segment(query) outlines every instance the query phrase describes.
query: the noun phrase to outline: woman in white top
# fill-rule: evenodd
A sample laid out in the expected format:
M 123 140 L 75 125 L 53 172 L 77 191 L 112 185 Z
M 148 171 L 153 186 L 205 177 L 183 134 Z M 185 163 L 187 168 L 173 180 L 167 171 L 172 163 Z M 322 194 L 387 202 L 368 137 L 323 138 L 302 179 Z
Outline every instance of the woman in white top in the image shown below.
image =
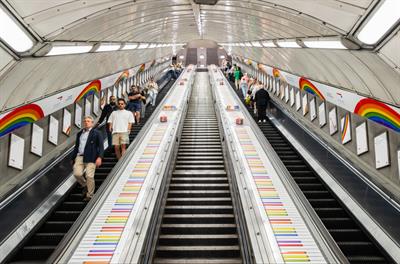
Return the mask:
M 150 100 L 151 105 L 154 107 L 156 102 L 156 100 L 158 93 L 158 85 L 154 80 L 152 77 L 149 82 L 146 86 Z

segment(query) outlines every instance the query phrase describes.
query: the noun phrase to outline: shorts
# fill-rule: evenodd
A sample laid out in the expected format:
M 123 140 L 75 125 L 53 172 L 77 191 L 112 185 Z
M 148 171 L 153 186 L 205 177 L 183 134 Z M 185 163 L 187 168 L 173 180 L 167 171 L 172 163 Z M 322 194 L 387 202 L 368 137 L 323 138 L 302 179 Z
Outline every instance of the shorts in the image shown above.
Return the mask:
M 140 102 L 130 102 L 128 107 L 130 111 L 135 112 L 140 112 L 142 107 L 142 103 Z
M 129 133 L 127 132 L 123 132 L 125 133 L 113 133 L 112 136 L 112 145 L 117 145 L 117 146 L 121 145 L 125 145 L 129 144 Z

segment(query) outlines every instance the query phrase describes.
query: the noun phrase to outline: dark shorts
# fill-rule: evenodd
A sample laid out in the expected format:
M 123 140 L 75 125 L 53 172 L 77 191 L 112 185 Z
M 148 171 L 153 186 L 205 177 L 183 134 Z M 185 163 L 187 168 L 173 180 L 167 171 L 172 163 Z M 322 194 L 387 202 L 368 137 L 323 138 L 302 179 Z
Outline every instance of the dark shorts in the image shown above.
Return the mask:
M 137 112 L 141 111 L 142 105 L 143 104 L 139 101 L 140 102 L 129 102 L 128 109 L 129 110 L 133 112 Z

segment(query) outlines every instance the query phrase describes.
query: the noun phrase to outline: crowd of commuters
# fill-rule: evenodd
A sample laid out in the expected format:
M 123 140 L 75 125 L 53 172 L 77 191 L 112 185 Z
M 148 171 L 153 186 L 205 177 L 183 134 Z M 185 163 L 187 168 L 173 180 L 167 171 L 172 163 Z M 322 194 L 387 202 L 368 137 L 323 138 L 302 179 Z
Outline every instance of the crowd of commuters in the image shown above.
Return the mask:
M 129 141 L 129 135 L 134 124 L 140 124 L 141 120 L 143 116 L 147 100 L 151 108 L 155 106 L 159 88 L 157 83 L 152 77 L 149 82 L 142 88 L 135 85 L 131 87 L 129 93 L 122 98 L 118 98 L 113 95 L 109 97 L 109 103 L 104 105 L 99 120 L 95 126 L 93 117 L 89 116 L 84 117 L 83 128 L 77 135 L 74 149 L 72 155 L 73 169 L 73 173 L 78 183 L 81 188 L 84 201 L 88 201 L 92 198 L 95 188 L 95 184 L 94 177 L 96 168 L 101 166 L 104 152 L 104 145 L 102 133 L 97 128 L 105 121 L 105 130 L 107 137 L 108 146 L 110 151 L 114 150 L 118 161 L 125 154 Z M 176 79 L 181 72 L 174 70 L 174 76 Z
M 152 77 L 142 90 L 139 86 L 132 86 L 125 98 L 118 98 L 115 96 L 110 96 L 109 103 L 104 106 L 100 118 L 95 126 L 93 117 L 87 115 L 84 119 L 84 127 L 77 135 L 74 149 L 72 154 L 73 168 L 73 173 L 79 185 L 82 189 L 82 193 L 84 197 L 84 201 L 88 201 L 92 198 L 95 188 L 95 184 L 94 177 L 96 168 L 101 166 L 104 151 L 102 134 L 97 128 L 101 123 L 106 122 L 105 127 L 109 149 L 113 146 L 117 159 L 119 159 L 125 154 L 129 140 L 129 135 L 134 124 L 140 124 L 146 105 L 146 101 L 149 100 L 150 107 L 154 107 L 156 102 L 159 87 Z M 240 91 L 246 103 L 257 112 L 258 118 L 258 122 L 266 122 L 266 112 L 269 101 L 269 95 L 261 82 L 256 79 L 249 77 L 247 73 L 242 74 L 241 68 L 226 62 L 223 66 L 223 70 L 230 81 L 235 83 L 235 88 Z M 169 73 L 173 79 L 177 79 L 181 70 L 179 64 L 172 64 Z
M 175 60 L 169 67 L 169 71 L 168 69 L 167 75 L 173 79 L 177 79 L 178 77 L 181 73 L 183 69 L 182 64 L 183 63 L 177 63 Z
M 224 61 L 222 65 L 222 69 L 230 82 L 234 83 L 236 90 L 240 91 L 243 97 L 245 104 L 249 106 L 257 115 L 257 120 L 259 123 L 267 121 L 266 113 L 269 103 L 270 98 L 268 93 L 261 81 L 254 78 L 249 77 L 247 73 L 243 74 L 241 68 L 235 64 L 231 65 L 228 61 Z

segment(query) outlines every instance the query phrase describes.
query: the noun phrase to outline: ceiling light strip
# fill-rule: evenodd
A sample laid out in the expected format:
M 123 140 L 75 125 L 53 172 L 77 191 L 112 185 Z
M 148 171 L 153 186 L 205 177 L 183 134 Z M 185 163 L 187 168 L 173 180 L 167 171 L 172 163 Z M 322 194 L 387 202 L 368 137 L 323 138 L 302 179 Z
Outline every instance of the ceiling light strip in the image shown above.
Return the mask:
M 29 50 L 33 47 L 34 43 L 30 36 L 23 28 L 14 17 L 12 17 L 0 4 L 0 37 L 9 47 L 15 51 L 20 53 L 25 52 Z
M 361 29 L 357 36 L 360 41 L 366 44 L 372 45 L 378 42 L 396 23 L 400 21 L 400 0 L 385 0 L 372 15 Z

